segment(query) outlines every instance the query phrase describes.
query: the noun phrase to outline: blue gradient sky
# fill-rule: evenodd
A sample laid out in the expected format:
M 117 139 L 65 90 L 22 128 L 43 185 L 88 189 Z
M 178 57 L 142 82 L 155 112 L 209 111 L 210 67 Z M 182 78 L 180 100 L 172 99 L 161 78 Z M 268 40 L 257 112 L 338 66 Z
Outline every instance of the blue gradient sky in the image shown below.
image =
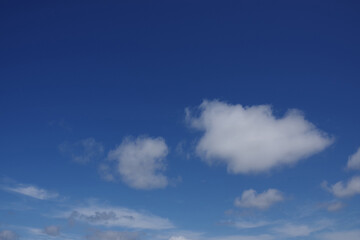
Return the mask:
M 360 238 L 360 174 L 360 113 L 359 109 L 360 67 L 360 4 L 356 1 L 72 1 L 64 3 L 44 1 L 1 1 L 0 9 L 0 240 L 27 239 L 67 239 L 132 240 L 136 239 L 175 240 L 204 240 L 341 239 L 354 240 Z M 256 192 L 249 204 L 245 196 L 251 189 Z M 227 134 L 212 134 L 225 127 Z M 215 109 L 220 110 L 215 115 L 208 114 Z M 260 106 L 266 107 L 270 112 L 262 111 Z M 233 164 L 243 164 L 236 170 Z

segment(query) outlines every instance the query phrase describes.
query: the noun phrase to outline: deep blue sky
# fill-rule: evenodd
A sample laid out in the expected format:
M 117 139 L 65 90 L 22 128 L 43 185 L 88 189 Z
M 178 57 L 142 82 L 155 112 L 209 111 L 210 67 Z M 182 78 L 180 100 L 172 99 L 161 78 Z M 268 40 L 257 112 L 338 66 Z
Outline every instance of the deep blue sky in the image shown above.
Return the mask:
M 0 188 L 0 240 L 16 239 L 4 236 L 8 230 L 24 239 L 46 239 L 52 231 L 45 228 L 51 226 L 61 229 L 51 238 L 58 239 L 88 239 L 113 240 L 107 231 L 111 231 L 126 240 L 138 238 L 121 235 L 124 231 L 141 232 L 139 238 L 180 240 L 217 239 L 241 240 L 253 235 L 254 239 L 330 239 L 340 236 L 350 239 L 360 233 L 360 222 L 352 221 L 360 215 L 358 189 L 350 196 L 335 191 L 331 186 L 342 180 L 346 191 L 346 183 L 357 176 L 356 170 L 345 169 L 349 158 L 360 146 L 360 113 L 359 108 L 360 70 L 360 3 L 355 1 L 88 1 L 53 2 L 49 1 L 0 1 Z M 211 160 L 200 153 L 197 147 L 211 129 L 194 127 L 191 122 L 206 111 L 197 108 L 205 100 L 220 103 L 221 107 L 271 105 L 273 119 L 282 119 L 289 109 L 298 109 L 317 130 L 325 133 L 329 145 L 313 152 L 304 149 L 292 164 L 281 164 L 274 158 L 274 168 L 258 173 L 227 173 L 228 155 L 216 155 L 221 164 L 207 164 Z M 121 146 L 143 140 L 155 141 L 158 136 L 166 143 L 167 151 L 162 172 L 169 182 L 163 187 L 135 187 L 125 180 L 123 175 L 113 182 L 105 181 L 100 175 L 99 165 L 109 162 L 109 152 Z M 74 226 L 68 224 L 69 216 L 58 217 L 81 206 L 125 208 L 167 219 L 172 226 L 159 229 L 121 225 L 112 226 L 79 218 Z M 277 189 L 282 195 L 282 203 L 262 209 L 234 205 L 235 198 L 250 189 L 255 189 L 259 194 L 269 189 Z M 44 199 L 13 191 L 29 186 L 58 194 Z M 83 163 L 73 159 L 85 155 L 92 149 L 96 153 Z M 236 226 L 236 222 L 264 224 L 259 227 Z M 185 108 L 195 112 L 193 118 L 186 120 Z M 338 211 L 326 210 L 331 204 L 338 204 Z M 241 137 L 245 134 L 234 126 L 233 133 Z M 96 142 L 86 150 L 84 140 Z M 297 229 L 310 234 L 293 236 Z M 298 217 L 299 212 L 310 212 L 305 218 Z M 328 188 L 320 186 L 323 180 L 328 181 Z M 280 229 L 290 229 L 292 234 L 281 232 Z M 235 153 L 238 161 L 243 151 Z M 235 149 L 242 149 L 240 145 L 235 141 Z M 239 123 L 247 119 L 234 118 Z

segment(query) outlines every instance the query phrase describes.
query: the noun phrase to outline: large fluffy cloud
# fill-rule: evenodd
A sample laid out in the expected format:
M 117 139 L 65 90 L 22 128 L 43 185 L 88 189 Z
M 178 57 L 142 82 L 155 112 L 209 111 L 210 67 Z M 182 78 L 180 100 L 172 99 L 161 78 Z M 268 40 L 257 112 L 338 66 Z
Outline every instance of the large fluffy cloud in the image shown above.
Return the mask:
M 350 156 L 347 164 L 347 168 L 350 169 L 355 169 L 360 170 L 360 146 L 357 151 L 352 155 Z
M 236 198 L 234 203 L 236 207 L 252 208 L 265 209 L 278 202 L 283 201 L 283 197 L 281 192 L 275 189 L 269 189 L 259 194 L 254 190 L 250 189 L 243 192 L 241 198 Z
M 59 217 L 68 218 L 72 221 L 78 221 L 85 222 L 92 225 L 96 225 L 110 227 L 122 227 L 134 229 L 169 229 L 174 227 L 172 223 L 168 219 L 157 216 L 150 214 L 141 212 L 126 208 L 116 207 L 104 207 L 92 205 L 88 207 L 75 208 L 71 211 L 61 214 Z
M 199 108 L 200 112 L 198 116 L 187 110 L 187 119 L 193 127 L 204 132 L 204 134 L 198 143 L 196 149 L 199 156 L 205 161 L 210 164 L 219 162 L 226 164 L 229 172 L 234 173 L 240 173 L 263 172 L 280 165 L 293 164 L 304 158 L 321 151 L 332 143 L 332 138 L 319 130 L 311 123 L 303 118 L 305 117 L 297 110 L 289 110 L 283 118 L 278 118 L 273 115 L 271 107 L 267 105 L 263 105 L 248 107 L 244 107 L 241 105 L 233 105 L 214 100 L 216 101 L 204 101 Z
M 119 174 L 122 180 L 131 187 L 138 189 L 148 189 L 163 188 L 168 185 L 168 179 L 163 173 L 165 166 L 164 160 L 168 153 L 168 148 L 163 138 L 140 137 L 135 139 L 126 138 L 117 148 L 109 152 L 108 157 L 109 160 L 116 163 L 116 167 L 115 175 Z M 114 173 L 110 173 L 111 167 L 105 164 L 101 166 L 100 170 L 106 179 L 111 180 L 114 178 Z
M 350 197 L 357 194 L 360 194 L 360 176 L 356 176 L 352 178 L 345 184 L 344 185 L 343 181 L 340 181 L 335 184 L 331 186 L 328 186 L 328 184 L 325 180 L 322 184 L 322 187 L 333 194 L 337 197 L 343 198 L 344 197 Z

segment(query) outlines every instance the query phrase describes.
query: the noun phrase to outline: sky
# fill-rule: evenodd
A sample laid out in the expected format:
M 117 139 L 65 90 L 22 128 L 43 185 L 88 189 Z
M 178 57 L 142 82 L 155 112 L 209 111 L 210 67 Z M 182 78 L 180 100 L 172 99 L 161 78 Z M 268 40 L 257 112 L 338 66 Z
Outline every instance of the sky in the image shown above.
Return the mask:
M 14 1 L 2 0 L 0 6 L 0 240 L 293 240 L 360 240 L 360 70 L 360 5 L 358 1 L 155 1 Z

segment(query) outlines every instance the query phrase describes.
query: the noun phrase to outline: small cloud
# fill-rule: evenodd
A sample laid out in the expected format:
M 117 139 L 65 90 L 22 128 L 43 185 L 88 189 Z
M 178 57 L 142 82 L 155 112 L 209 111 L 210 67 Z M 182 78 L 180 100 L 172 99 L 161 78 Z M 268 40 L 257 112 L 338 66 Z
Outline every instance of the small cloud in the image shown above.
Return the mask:
M 345 205 L 341 202 L 334 202 L 336 203 L 332 203 L 328 204 L 327 209 L 327 210 L 332 212 L 337 211 L 343 208 L 344 208 Z
M 360 146 L 355 153 L 349 157 L 347 164 L 347 169 L 356 170 L 360 170 Z
M 236 221 L 232 224 L 236 227 L 242 229 L 257 228 L 269 225 L 271 223 L 264 221 L 253 222 L 243 221 Z
M 115 173 L 113 167 L 108 164 L 104 163 L 101 163 L 98 168 L 98 171 L 102 179 L 104 179 L 106 181 L 112 182 L 116 180 L 116 171 Z
M 163 138 L 138 137 L 137 139 L 125 138 L 117 148 L 109 152 L 108 157 L 108 162 L 112 162 L 116 165 L 112 167 L 105 163 L 101 164 L 99 170 L 102 177 L 109 181 L 113 181 L 117 175 L 120 175 L 122 181 L 132 188 L 147 190 L 161 188 L 165 188 L 169 183 L 168 179 L 163 173 L 166 167 L 165 162 L 165 158 L 168 153 L 168 148 Z
M 333 143 L 333 139 L 323 132 L 318 129 L 310 122 L 306 120 L 301 112 L 297 110 L 290 110 L 281 119 L 274 116 L 270 105 L 262 105 L 246 107 L 239 104 L 235 105 L 228 104 L 220 101 L 215 100 L 213 101 L 203 101 L 199 108 L 199 113 L 196 117 L 190 110 L 186 109 L 186 118 L 192 127 L 204 133 L 196 147 L 197 154 L 208 164 L 221 163 L 226 165 L 228 172 L 235 174 L 244 174 L 265 172 L 279 166 L 288 165 L 292 165 L 305 158 L 322 151 Z
M 321 209 L 325 209 L 330 212 L 334 212 L 338 211 L 342 209 L 346 206 L 343 202 L 336 200 L 334 200 L 332 201 L 320 203 L 316 206 Z
M 104 151 L 103 145 L 101 144 L 102 143 L 96 142 L 94 138 L 89 138 L 78 141 L 72 144 L 66 142 L 59 145 L 59 150 L 63 153 L 70 156 L 74 162 L 80 163 L 81 164 L 85 164 L 97 159 L 99 159 L 102 155 Z
M 54 127 L 59 127 L 69 132 L 73 131 L 72 130 L 72 128 L 66 123 L 64 119 L 62 119 L 57 121 L 53 120 L 55 121 L 51 121 L 47 124 L 49 124 L 49 126 Z
M 59 196 L 58 193 L 51 192 L 44 189 L 39 188 L 35 186 L 31 185 L 17 184 L 17 186 L 11 187 L 4 187 L 3 189 L 7 191 L 13 192 L 41 200 L 47 200 L 56 198 Z
M 176 153 L 180 156 L 187 160 L 189 160 L 191 158 L 191 154 L 189 148 L 189 147 L 186 141 L 182 141 L 178 143 L 175 149 Z
M 58 226 L 52 225 L 50 226 L 46 226 L 44 229 L 44 233 L 51 236 L 58 236 L 60 233 L 60 227 Z
M 230 220 L 228 221 L 224 221 L 219 223 L 235 227 L 239 229 L 247 229 L 258 228 L 270 225 L 270 224 L 274 224 L 273 223 L 265 221 L 255 221 L 237 220 Z
M 357 194 L 360 194 L 360 176 L 356 176 L 352 178 L 348 181 L 348 182 L 344 184 L 343 181 L 340 181 L 335 184 L 331 186 L 328 186 L 328 184 L 325 180 L 321 185 L 323 188 L 328 191 L 337 197 L 343 198 L 348 197 L 350 197 Z
M 245 208 L 251 208 L 266 209 L 270 207 L 272 205 L 278 202 L 280 202 L 284 200 L 283 196 L 281 192 L 275 189 L 269 189 L 259 194 L 254 190 L 250 189 L 243 192 L 241 198 L 236 198 L 234 204 L 235 206 Z
M 0 231 L 0 240 L 16 240 L 18 239 L 18 235 L 14 232 L 9 230 L 4 230 Z
M 189 240 L 189 239 L 182 236 L 172 236 L 172 238 L 171 236 L 169 240 Z

